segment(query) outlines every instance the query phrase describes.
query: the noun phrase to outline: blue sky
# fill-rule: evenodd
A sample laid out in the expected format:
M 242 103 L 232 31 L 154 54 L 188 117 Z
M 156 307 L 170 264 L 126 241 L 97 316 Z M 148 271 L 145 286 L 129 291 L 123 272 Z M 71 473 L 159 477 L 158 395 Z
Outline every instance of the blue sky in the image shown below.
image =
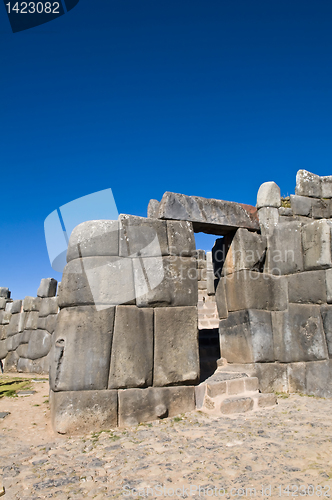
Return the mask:
M 0 11 L 1 75 L 0 141 L 1 145 L 0 286 L 9 286 L 15 299 L 35 294 L 41 277 L 61 277 L 50 267 L 44 237 L 44 220 L 56 208 L 77 198 L 99 190 L 112 189 L 119 212 L 145 215 L 149 198 L 161 199 L 165 190 L 255 204 L 258 187 L 263 181 L 276 180 L 284 196 L 294 192 L 296 171 L 301 167 L 322 175 L 332 174 L 332 2 L 324 0 L 318 2 L 303 0 L 97 0 L 81 0 L 73 10 L 56 20 L 29 30 L 12 34 L 4 5 Z

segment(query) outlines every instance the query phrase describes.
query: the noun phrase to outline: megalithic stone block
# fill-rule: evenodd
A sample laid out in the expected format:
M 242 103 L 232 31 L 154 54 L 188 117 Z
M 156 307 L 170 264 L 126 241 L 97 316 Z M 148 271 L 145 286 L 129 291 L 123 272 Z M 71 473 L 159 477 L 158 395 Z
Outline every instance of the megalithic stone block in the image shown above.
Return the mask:
M 119 255 L 122 257 L 136 257 L 140 256 L 145 257 L 154 257 L 169 254 L 167 236 L 166 222 L 152 218 L 146 218 L 122 214 L 119 217 Z
M 304 261 L 304 270 L 311 270 L 332 267 L 331 248 L 331 231 L 332 225 L 331 221 L 323 220 L 318 220 L 302 226 L 302 238 Z
M 38 322 L 39 314 L 37 311 L 32 311 L 27 313 L 27 316 L 25 325 L 25 329 L 30 330 L 36 330 Z
M 225 284 L 223 280 L 220 280 L 217 287 L 215 297 L 217 308 L 218 311 L 219 319 L 223 319 L 227 318 L 228 314 L 228 310 L 227 301 L 226 295 Z
M 321 179 L 321 195 L 323 199 L 331 199 L 332 197 L 332 176 L 322 176 Z
M 67 253 L 67 262 L 78 258 L 96 256 L 118 256 L 119 252 L 119 224 L 117 220 L 95 220 L 84 222 L 75 227 L 71 234 L 69 241 Z
M 22 312 L 24 313 L 20 313 L 11 315 L 10 321 L 7 330 L 7 337 L 14 335 L 23 331 L 25 327 L 25 323 L 27 318 L 27 313 Z
M 322 198 L 321 178 L 317 175 L 309 172 L 305 170 L 298 170 L 296 177 L 296 184 L 295 193 L 296 195 L 305 196 L 316 198 Z
M 261 232 L 262 236 L 269 236 L 273 234 L 274 228 L 278 225 L 279 221 L 279 213 L 277 208 L 271 207 L 263 207 L 258 210 L 258 215 Z
M 56 296 L 57 284 L 57 280 L 56 280 L 52 278 L 44 278 L 46 279 L 42 279 L 39 287 L 37 291 L 37 296 L 43 298 L 48 297 L 52 297 Z
M 326 282 L 325 277 L 327 273 L 323 270 L 317 270 L 315 271 L 308 271 L 288 276 L 288 292 L 289 302 L 294 303 L 308 303 L 321 304 L 326 303 L 327 299 L 326 288 Z
M 303 260 L 302 247 L 301 228 L 302 224 L 296 221 L 291 221 L 275 227 L 272 234 L 268 239 L 268 249 L 266 259 L 265 272 L 276 275 L 287 275 L 303 271 Z
M 135 287 L 136 303 L 138 307 L 155 307 L 172 305 L 173 306 L 190 306 L 197 305 L 198 299 L 198 291 L 196 258 L 171 256 L 173 257 L 163 257 L 137 258 L 133 259 Z
M 98 390 L 107 389 L 108 383 L 110 363 L 110 357 L 113 334 L 115 308 L 112 307 L 98 311 L 94 306 L 81 306 L 74 308 L 66 308 L 60 311 L 57 321 L 57 326 L 53 336 L 53 341 L 50 356 L 50 388 L 54 391 L 65 391 Z
M 108 389 L 135 387 L 144 387 L 152 385 L 153 363 L 153 345 L 154 341 L 153 328 L 153 309 L 149 308 L 141 309 L 135 306 L 117 306 L 116 309 L 109 378 Z
M 30 312 L 30 311 L 33 312 L 39 311 L 42 301 L 43 300 L 39 297 L 33 297 L 27 296 L 23 301 L 23 311 Z
M 6 304 L 6 299 L 2 297 L 0 297 L 0 311 L 3 310 L 5 310 Z
M 169 254 L 174 255 L 185 257 L 190 256 L 188 257 L 194 256 L 196 248 L 195 242 L 195 238 L 192 223 L 188 221 L 167 221 L 167 231 Z
M 0 360 L 5 359 L 8 353 L 8 350 L 6 346 L 6 340 L 0 340 Z
M 225 259 L 223 267 L 223 274 L 226 275 L 242 270 L 258 270 L 263 264 L 267 247 L 267 242 L 265 237 L 254 232 L 251 232 L 245 229 L 240 228 L 236 232 L 233 238 L 229 243 L 229 247 Z
M 195 410 L 195 395 L 193 386 L 178 386 L 176 387 L 154 387 L 143 389 L 131 389 L 119 390 L 119 427 L 137 425 L 141 423 L 156 420 L 167 417 L 171 417 L 183 413 Z
M 294 393 L 298 392 L 302 393 L 302 394 L 306 392 L 306 364 L 308 363 L 302 362 L 292 363 L 287 364 L 288 389 L 290 393 Z
M 281 202 L 280 189 L 278 185 L 274 182 L 264 182 L 260 187 L 258 191 L 257 198 L 257 208 L 268 207 L 273 207 L 277 208 L 281 207 Z
M 10 321 L 12 316 L 10 312 L 0 310 L 0 324 L 3 325 L 9 325 Z
M 0 287 L 0 297 L 2 297 L 6 299 L 10 299 L 10 298 L 11 293 L 8 288 L 4 287 Z
M 7 371 L 12 372 L 16 372 L 17 370 L 17 365 L 19 358 L 19 357 L 16 351 L 11 351 L 13 352 L 9 352 L 4 361 L 4 371 L 7 372 Z
M 312 198 L 303 196 L 294 195 L 290 195 L 291 206 L 293 211 L 294 215 L 307 216 L 307 217 L 311 216 L 312 210 Z
M 11 311 L 12 314 L 21 313 L 22 309 L 22 300 L 14 300 L 12 304 Z
M 181 194 L 166 192 L 163 197 L 160 203 L 158 216 L 162 219 L 181 220 L 192 221 L 195 232 L 203 231 L 212 234 L 225 234 L 225 231 L 231 231 L 241 227 L 253 230 L 259 230 L 259 226 L 257 216 L 257 211 L 254 207 L 237 203 L 213 199 L 209 199 L 193 196 L 188 196 Z
M 6 339 L 7 335 L 7 326 L 3 325 L 1 325 L 0 328 L 0 340 L 2 340 Z
M 52 343 L 52 337 L 47 331 L 43 330 L 33 330 L 30 335 L 30 337 L 28 345 L 27 358 L 34 360 L 41 358 L 47 355 L 50 351 Z
M 314 199 L 312 199 L 312 217 L 315 219 L 325 219 L 330 217 L 331 208 L 331 204 L 330 200 Z
M 244 270 L 222 278 L 225 284 L 228 311 L 236 311 L 248 309 L 279 310 L 283 310 L 287 309 L 288 302 L 287 281 L 286 277 L 271 276 L 266 274 Z
M 149 202 L 147 212 L 147 217 L 150 218 L 158 218 L 159 205 L 159 201 L 154 199 L 151 199 Z
M 82 434 L 113 428 L 117 426 L 118 404 L 117 390 L 88 390 L 86 391 L 50 392 L 51 418 L 54 431 L 61 434 L 73 434 L 77 433 Z
M 8 351 L 8 352 L 13 351 L 15 351 L 21 343 L 23 333 L 21 332 L 6 338 L 6 347 Z
M 257 310 L 247 310 L 230 313 L 227 319 L 221 320 L 219 328 L 221 356 L 225 358 L 231 363 L 248 363 L 274 361 L 274 354 L 271 313 L 267 311 Z
M 327 269 L 326 272 L 325 281 L 326 279 L 326 289 L 327 299 L 327 303 L 330 304 L 332 303 L 332 269 Z
M 50 333 L 52 334 L 55 330 L 57 319 L 57 315 L 52 314 L 54 315 L 49 315 L 46 319 L 45 325 L 45 329 Z
M 78 305 L 90 305 L 94 304 L 98 307 L 109 306 L 113 306 L 118 304 L 133 303 L 135 300 L 135 291 L 133 275 L 132 259 L 128 258 L 110 257 L 87 257 L 82 259 L 76 259 L 68 263 L 64 269 L 58 301 L 60 308 L 63 308 Z
M 328 358 L 328 352 L 327 347 L 320 310 L 320 306 L 316 305 L 298 304 L 289 304 L 288 310 L 284 312 L 272 312 L 272 318 L 274 345 L 275 359 L 280 362 L 285 363 L 320 360 Z
M 325 398 L 332 398 L 332 360 L 330 359 L 325 361 L 319 361 L 308 363 L 306 363 L 306 392 L 307 394 Z
M 322 306 L 321 307 L 321 313 L 323 324 L 327 345 L 329 355 L 332 359 L 332 305 L 324 305 Z
M 46 298 L 42 299 L 39 312 L 39 317 L 42 318 L 42 317 L 46 317 L 51 314 L 57 314 L 59 310 L 58 301 L 58 297 L 52 297 L 50 298 Z
M 153 386 L 186 385 L 198 383 L 199 378 L 199 353 L 198 348 L 197 307 L 174 307 L 168 308 L 155 308 L 155 335 L 154 358 L 154 365 Z
M 28 344 L 20 344 L 17 348 L 17 354 L 18 354 L 20 358 L 28 358 L 28 348 L 29 348 Z

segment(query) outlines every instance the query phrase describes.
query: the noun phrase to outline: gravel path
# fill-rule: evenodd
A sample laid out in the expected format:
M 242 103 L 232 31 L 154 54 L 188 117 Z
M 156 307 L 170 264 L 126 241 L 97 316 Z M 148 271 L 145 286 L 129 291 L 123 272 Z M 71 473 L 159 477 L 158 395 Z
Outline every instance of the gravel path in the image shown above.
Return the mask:
M 11 411 L 10 415 L 0 422 L 0 441 L 1 451 L 0 476 L 6 489 L 4 500 L 15 499 L 35 500 L 49 498 L 63 499 L 108 498 L 184 498 L 290 498 L 294 497 L 331 498 L 332 492 L 332 401 L 296 395 L 279 399 L 277 407 L 234 417 L 211 417 L 199 412 L 193 412 L 180 417 L 167 419 L 127 429 L 115 429 L 80 437 L 57 436 L 51 430 L 47 399 L 48 382 L 34 383 L 35 395 L 16 398 L 4 398 L 0 400 L 0 411 Z

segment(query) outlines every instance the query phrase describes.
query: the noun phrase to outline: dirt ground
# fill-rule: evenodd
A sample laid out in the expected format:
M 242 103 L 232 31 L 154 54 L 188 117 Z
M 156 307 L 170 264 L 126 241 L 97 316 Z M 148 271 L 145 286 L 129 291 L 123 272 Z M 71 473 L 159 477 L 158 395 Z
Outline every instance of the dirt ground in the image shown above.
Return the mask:
M 126 429 L 110 429 L 85 436 L 73 437 L 55 435 L 51 429 L 47 380 L 32 382 L 34 395 L 0 399 L 0 412 L 9 411 L 10 415 L 0 421 L 0 478 L 7 492 L 0 500 L 19 499 L 35 500 L 49 498 L 59 499 L 110 498 L 225 498 L 229 499 L 252 498 L 332 498 L 332 400 L 295 395 L 285 398 L 280 396 L 276 407 L 252 413 L 238 415 L 234 418 L 208 416 L 197 411 L 184 415 Z M 32 380 L 42 378 L 29 375 Z

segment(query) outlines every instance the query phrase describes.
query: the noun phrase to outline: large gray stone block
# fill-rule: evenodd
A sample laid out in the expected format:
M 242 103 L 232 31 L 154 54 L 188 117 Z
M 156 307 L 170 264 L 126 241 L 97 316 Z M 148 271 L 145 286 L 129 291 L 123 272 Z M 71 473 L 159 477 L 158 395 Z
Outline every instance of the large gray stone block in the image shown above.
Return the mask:
M 4 287 L 0 287 L 0 297 L 2 297 L 6 299 L 10 299 L 10 298 L 11 293 L 8 288 Z
M 56 296 L 57 285 L 57 281 L 55 279 L 51 278 L 45 278 L 43 279 L 42 279 L 39 287 L 37 291 L 37 296 L 43 298 Z
M 330 200 L 314 199 L 312 199 L 312 217 L 315 219 L 325 219 L 330 217 L 331 208 L 331 204 Z
M 154 257 L 139 259 L 140 258 L 133 259 L 136 301 L 137 307 L 183 306 L 190 306 L 197 305 L 198 299 L 198 291 L 196 258 L 171 256 L 173 257 Z
M 249 309 L 278 310 L 283 310 L 287 309 L 288 302 L 287 283 L 287 277 L 271 276 L 267 274 L 244 270 L 222 278 L 225 284 L 228 311 L 235 311 Z
M 7 335 L 8 337 L 16 334 L 23 331 L 24 330 L 27 317 L 27 313 L 23 312 L 21 313 L 11 315 L 10 321 L 7 330 Z
M 33 373 L 33 371 L 34 361 L 26 358 L 21 357 L 18 359 L 17 366 L 17 372 L 22 373 Z
M 258 215 L 261 232 L 262 236 L 269 236 L 273 233 L 274 229 L 279 223 L 279 213 L 277 208 L 269 207 L 263 207 L 258 210 Z
M 296 183 L 295 194 L 301 196 L 306 196 L 316 198 L 322 198 L 321 178 L 317 175 L 309 172 L 305 170 L 298 170 L 296 177 Z
M 28 344 L 20 344 L 17 348 L 17 353 L 20 358 L 28 358 Z
M 321 306 L 321 313 L 323 324 L 324 331 L 325 333 L 329 357 L 332 358 L 332 306 L 328 305 L 325 305 Z
M 116 309 L 113 340 L 112 346 L 110 370 L 108 387 L 109 389 L 133 387 L 146 387 L 152 385 L 153 365 L 153 348 L 154 338 L 153 331 L 154 327 L 153 310 L 149 308 L 141 309 L 135 306 L 117 306 Z
M 50 333 L 52 334 L 55 331 L 57 319 L 57 315 L 52 314 L 54 315 L 49 315 L 46 319 L 45 325 L 45 329 Z
M 99 308 L 128 303 L 132 302 L 135 298 L 135 292 L 132 263 L 132 259 L 128 258 L 108 257 L 87 257 L 82 259 L 76 259 L 68 263 L 64 269 L 58 301 L 60 308 L 68 307 L 78 305 L 90 305 L 94 304 Z
M 50 298 L 46 298 L 42 299 L 39 312 L 39 317 L 45 317 L 51 314 L 57 314 L 59 310 L 58 301 L 58 297 L 52 297 Z
M 38 322 L 39 314 L 37 311 L 30 311 L 32 312 L 28 312 L 27 315 L 25 325 L 25 329 L 30 330 L 36 330 Z
M 307 363 L 303 362 L 296 363 L 291 363 L 287 364 L 288 388 L 289 393 L 306 393 L 306 367 Z
M 43 330 L 33 330 L 30 335 L 30 337 L 28 345 L 27 358 L 34 360 L 41 358 L 47 355 L 50 351 L 52 343 L 52 337 L 47 331 Z
M 288 292 L 289 302 L 294 303 L 308 303 L 321 304 L 326 303 L 327 299 L 326 289 L 325 272 L 324 270 L 317 270 L 315 271 L 308 271 L 288 276 Z
M 24 330 L 22 333 L 21 344 L 28 344 L 30 339 L 31 334 L 33 330 Z
M 294 215 L 298 215 L 303 216 L 310 217 L 312 212 L 312 198 L 303 196 L 294 195 L 290 195 L 291 206 L 293 211 Z
M 117 390 L 90 390 L 88 391 L 76 391 L 56 392 L 50 391 L 50 395 L 51 415 L 53 430 L 61 434 L 85 434 L 106 429 L 111 429 L 117 426 L 118 405 Z
M 280 189 L 278 185 L 274 182 L 264 182 L 260 187 L 258 191 L 257 198 L 257 208 L 268 207 L 273 207 L 277 208 L 281 207 L 281 202 Z
M 53 335 L 53 342 L 50 357 L 50 388 L 55 391 L 88 390 L 98 390 L 107 389 L 110 363 L 110 357 L 113 334 L 115 308 L 113 307 L 98 311 L 94 306 L 82 306 L 74 308 L 67 308 L 60 311 L 58 317 L 56 330 Z
M 24 298 L 23 303 L 23 311 L 29 312 L 30 311 L 34 312 L 35 311 L 39 311 L 42 301 L 43 300 L 39 297 L 32 297 L 28 296 Z
M 332 198 L 332 176 L 322 176 L 321 179 L 321 194 L 322 198 Z
M 167 221 L 167 231 L 169 254 L 174 255 L 185 257 L 194 255 L 196 249 L 194 232 L 192 223 L 187 221 Z
M 12 312 L 13 302 L 15 301 L 11 300 L 8 300 L 6 303 L 5 311 L 11 314 L 12 313 L 11 310 Z
M 261 266 L 265 256 L 267 246 L 267 242 L 265 237 L 254 232 L 251 232 L 245 229 L 239 228 L 229 243 L 228 249 L 223 266 L 223 274 L 226 275 L 242 270 L 258 270 Z
M 331 250 L 331 222 L 326 220 L 318 220 L 302 226 L 302 237 L 304 261 L 304 270 L 311 270 L 332 267 Z
M 259 380 L 259 388 L 262 393 L 283 392 L 288 392 L 287 364 L 277 363 L 255 363 L 255 375 Z
M 332 302 L 332 269 L 328 269 L 327 268 L 325 277 L 326 283 L 326 289 L 327 299 L 327 303 L 331 304 Z
M 75 227 L 71 234 L 69 241 L 67 253 L 67 262 L 78 258 L 96 256 L 118 256 L 119 252 L 119 225 L 117 220 L 94 220 L 84 222 Z
M 176 307 L 166 308 L 155 308 L 155 325 L 154 367 L 153 386 L 181 385 L 194 384 L 198 382 L 200 372 L 199 366 L 198 333 L 197 322 L 198 320 L 197 307 Z
M 4 371 L 7 372 L 16 372 L 17 370 L 17 365 L 19 358 L 19 357 L 16 351 L 11 351 L 13 352 L 9 352 L 4 361 Z
M 306 363 L 306 392 L 307 394 L 325 398 L 332 398 L 332 359 L 325 361 L 319 361 Z
M 6 338 L 6 347 L 9 352 L 12 351 L 16 350 L 21 343 L 22 341 L 23 332 L 21 332 Z
M 158 218 L 159 206 L 159 201 L 154 199 L 151 199 L 149 202 L 147 212 L 147 217 L 150 218 Z
M 2 340 L 6 339 L 7 335 L 7 326 L 3 325 L 1 325 L 0 328 L 0 340 Z
M 221 200 L 211 199 L 168 192 L 163 195 L 159 208 L 159 218 L 164 219 L 192 221 L 195 233 L 201 231 L 213 234 L 225 234 L 225 231 L 235 230 L 239 227 L 255 230 L 259 230 L 256 207 Z
M 156 420 L 167 417 L 171 417 L 183 413 L 195 410 L 195 395 L 193 386 L 179 386 L 177 387 L 154 387 L 143 389 L 133 389 L 119 390 L 119 426 L 130 426 L 145 422 Z
M 7 355 L 8 354 L 8 350 L 6 346 L 6 340 L 0 340 L 0 360 L 4 359 Z
M 22 309 L 22 300 L 15 300 L 12 302 L 11 313 L 12 314 L 21 313 Z
M 140 217 L 121 214 L 119 217 L 119 255 L 122 257 L 154 257 L 169 254 L 167 235 L 166 222 L 157 219 Z
M 6 311 L 1 310 L 0 313 L 0 324 L 3 325 L 9 325 L 11 318 L 11 313 Z
M 1 297 L 0 298 L 0 311 L 3 310 L 5 310 L 6 305 L 6 301 L 7 302 L 5 298 Z
M 302 249 L 301 228 L 302 224 L 296 221 L 291 221 L 285 224 L 280 224 L 274 228 L 272 235 L 268 239 L 268 249 L 266 257 L 265 272 L 276 275 L 287 275 L 303 271 L 303 258 Z
M 282 312 L 272 312 L 272 318 L 275 360 L 287 363 L 305 361 L 319 360 L 328 358 L 328 353 L 321 315 L 320 314 L 320 307 L 316 305 L 290 304 L 288 311 Z
M 225 284 L 223 280 L 220 280 L 217 287 L 215 294 L 215 299 L 217 307 L 219 319 L 223 319 L 227 318 L 228 314 L 228 310 L 227 301 L 226 295 Z
M 226 358 L 229 363 L 248 363 L 274 361 L 273 335 L 272 332 L 271 313 L 267 311 L 253 310 L 248 310 L 230 313 L 227 319 L 220 321 L 219 329 L 221 356 Z

